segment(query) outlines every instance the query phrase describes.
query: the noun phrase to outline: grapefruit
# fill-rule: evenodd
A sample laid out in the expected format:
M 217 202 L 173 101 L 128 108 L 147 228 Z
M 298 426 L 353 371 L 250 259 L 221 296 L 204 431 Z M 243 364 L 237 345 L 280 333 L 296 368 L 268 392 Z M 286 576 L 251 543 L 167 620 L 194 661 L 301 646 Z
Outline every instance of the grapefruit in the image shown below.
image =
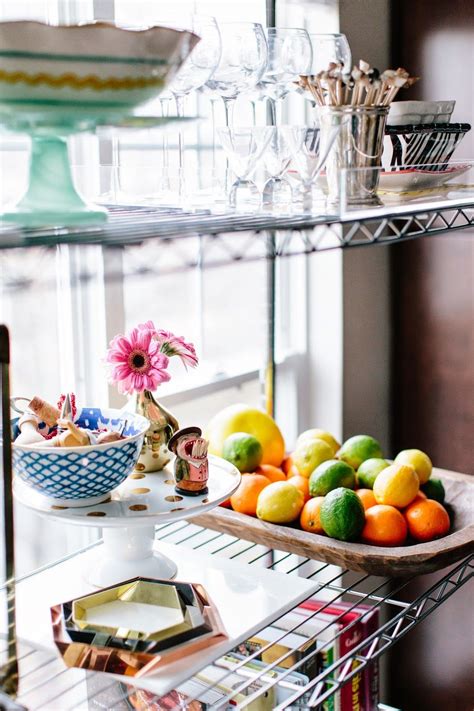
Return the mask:
M 209 421 L 206 431 L 206 437 L 209 442 L 209 453 L 222 457 L 224 442 L 229 435 L 239 432 L 243 432 L 253 436 L 260 442 L 263 452 L 261 463 L 273 465 L 279 467 L 285 457 L 285 443 L 280 430 L 274 420 L 262 410 L 242 404 L 234 404 L 225 408 L 218 413 Z

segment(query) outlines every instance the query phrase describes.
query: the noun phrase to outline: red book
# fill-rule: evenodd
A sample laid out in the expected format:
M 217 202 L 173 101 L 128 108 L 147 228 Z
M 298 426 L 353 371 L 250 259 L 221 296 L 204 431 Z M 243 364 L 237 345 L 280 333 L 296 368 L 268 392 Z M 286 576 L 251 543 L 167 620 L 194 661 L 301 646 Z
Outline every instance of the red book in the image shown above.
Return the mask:
M 378 711 L 379 697 L 379 665 L 378 658 L 365 667 L 362 672 L 363 696 L 363 711 Z M 359 615 L 363 630 L 363 634 L 362 639 L 367 638 L 377 630 L 379 626 L 379 612 L 377 607 L 361 604 L 351 610 L 351 614 Z M 339 613 L 353 605 L 342 601 L 331 607 L 339 609 Z M 363 655 L 369 650 L 370 644 L 361 650 L 361 654 Z
M 333 623 L 337 624 L 341 633 L 338 638 L 336 659 L 341 659 L 364 639 L 365 632 L 364 627 L 360 619 L 362 613 L 355 610 L 348 612 L 345 604 L 332 604 L 327 607 L 325 601 L 315 600 L 308 600 L 299 606 L 299 610 L 314 613 L 324 608 L 321 613 L 326 616 L 336 618 Z M 347 683 L 342 686 L 339 692 L 339 701 L 338 708 L 342 711 L 368 711 L 364 703 L 364 685 L 361 671 L 352 677 Z M 351 665 L 351 670 L 360 665 L 358 661 L 347 662 Z M 345 667 L 344 663 L 338 669 L 334 676 L 337 677 Z M 345 629 L 350 625 L 350 629 Z

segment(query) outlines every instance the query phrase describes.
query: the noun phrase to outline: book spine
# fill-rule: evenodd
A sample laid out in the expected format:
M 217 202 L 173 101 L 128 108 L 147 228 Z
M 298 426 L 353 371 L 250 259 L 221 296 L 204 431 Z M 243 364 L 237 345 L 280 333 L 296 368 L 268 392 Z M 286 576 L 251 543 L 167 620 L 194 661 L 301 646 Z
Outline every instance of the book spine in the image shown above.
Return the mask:
M 335 653 L 334 645 L 331 645 L 320 652 L 321 658 L 321 671 L 323 671 L 329 667 L 334 663 L 335 659 Z M 324 701 L 322 707 L 323 711 L 339 711 L 336 697 L 340 694 L 337 692 Z M 328 675 L 329 680 L 334 678 L 334 672 Z
M 358 672 L 340 689 L 340 711 L 363 711 L 363 693 L 362 672 Z M 344 629 L 339 638 L 339 650 L 338 659 L 344 657 L 355 645 L 361 641 L 363 632 L 362 623 L 358 622 L 348 629 Z M 361 664 L 356 660 L 352 660 L 350 669 L 351 671 Z M 338 673 L 341 673 L 345 666 L 344 664 L 338 668 Z
M 379 660 L 375 659 L 366 666 L 363 672 L 364 698 L 364 711 L 378 711 L 379 693 Z M 378 609 L 374 609 L 365 619 L 361 620 L 364 631 L 364 638 L 368 637 L 378 629 L 379 619 Z M 361 652 L 364 654 L 368 651 L 368 647 Z

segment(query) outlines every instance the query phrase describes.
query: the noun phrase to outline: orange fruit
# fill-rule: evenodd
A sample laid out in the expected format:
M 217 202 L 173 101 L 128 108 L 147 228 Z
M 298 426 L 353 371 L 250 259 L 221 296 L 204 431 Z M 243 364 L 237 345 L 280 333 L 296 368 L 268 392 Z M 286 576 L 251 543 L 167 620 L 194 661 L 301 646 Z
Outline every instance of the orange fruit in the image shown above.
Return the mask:
M 415 503 L 418 503 L 427 499 L 427 497 L 420 489 L 418 493 L 416 496 L 413 500 L 409 505 L 410 506 Z
M 303 530 L 310 532 L 324 535 L 324 531 L 321 525 L 320 518 L 320 509 L 325 497 L 320 496 L 309 499 L 305 504 L 300 515 L 300 525 Z M 307 480 L 303 477 L 299 477 L 301 478 Z
M 361 534 L 362 541 L 373 545 L 384 546 L 399 546 L 403 544 L 407 536 L 407 524 L 402 513 L 393 506 L 378 504 L 369 508 L 365 513 L 365 524 Z
M 286 477 L 285 473 L 279 468 L 272 465 L 266 464 L 262 464 L 256 468 L 255 473 L 260 474 L 267 477 L 271 482 L 280 481 L 285 481 Z
M 243 474 L 239 487 L 231 497 L 230 500 L 233 510 L 245 514 L 255 516 L 256 514 L 258 496 L 263 489 L 271 484 L 270 480 L 261 474 L 252 474 Z
M 298 474 L 293 476 L 288 479 L 288 482 L 297 488 L 301 491 L 304 497 L 304 501 L 305 503 L 311 498 L 309 492 L 309 480 L 305 477 Z
M 280 465 L 280 467 L 284 472 L 287 476 L 289 472 L 293 465 L 293 461 L 292 460 L 291 455 L 287 455 L 282 461 Z
M 228 499 L 224 501 L 220 504 L 221 507 L 230 508 L 231 508 L 231 503 L 230 499 Z
M 365 511 L 374 506 L 378 504 L 373 493 L 372 489 L 366 489 L 362 488 L 355 491 L 361 500 Z
M 404 512 L 410 534 L 416 541 L 425 542 L 444 536 L 449 532 L 450 526 L 450 521 L 449 516 L 445 508 L 437 501 L 431 499 L 427 499 L 411 503 Z

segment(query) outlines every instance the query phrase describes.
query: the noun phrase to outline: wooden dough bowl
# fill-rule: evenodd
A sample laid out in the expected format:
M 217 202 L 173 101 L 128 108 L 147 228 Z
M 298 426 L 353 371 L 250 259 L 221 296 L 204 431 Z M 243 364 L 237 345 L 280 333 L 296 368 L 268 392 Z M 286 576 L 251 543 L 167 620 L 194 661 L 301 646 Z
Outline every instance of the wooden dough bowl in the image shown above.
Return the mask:
M 454 520 L 451 531 L 447 536 L 430 542 L 396 547 L 381 547 L 358 543 L 346 543 L 324 536 L 307 532 L 291 526 L 273 524 L 221 507 L 193 519 L 193 523 L 274 549 L 337 565 L 343 568 L 388 577 L 408 576 L 430 573 L 455 563 L 474 551 L 474 477 L 440 469 L 433 469 L 433 477 L 442 479 L 446 492 L 446 502 L 454 510 Z

